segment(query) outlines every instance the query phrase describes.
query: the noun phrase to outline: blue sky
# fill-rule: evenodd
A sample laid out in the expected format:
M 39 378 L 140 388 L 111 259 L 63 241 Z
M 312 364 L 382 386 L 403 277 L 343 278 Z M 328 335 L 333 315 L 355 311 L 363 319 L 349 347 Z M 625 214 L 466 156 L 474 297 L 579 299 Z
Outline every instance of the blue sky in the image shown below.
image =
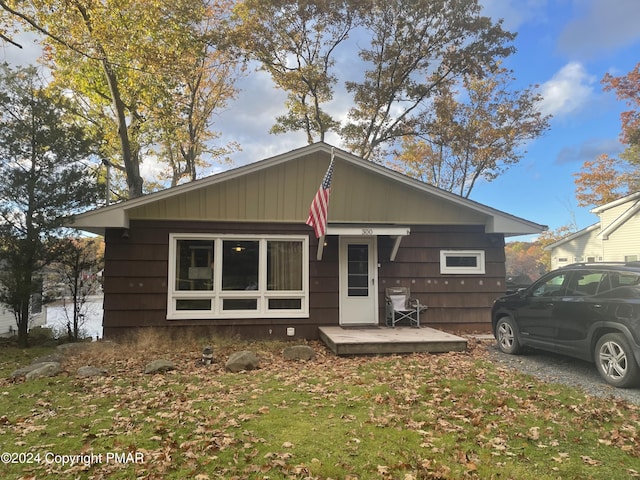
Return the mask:
M 542 106 L 544 112 L 553 115 L 550 130 L 542 137 L 526 145 L 527 153 L 519 164 L 493 182 L 477 184 L 470 196 L 474 200 L 554 229 L 575 221 L 579 229 L 598 221 L 588 208 L 576 206 L 573 173 L 578 172 L 585 160 L 592 160 L 600 154 L 617 155 L 623 148 L 618 141 L 620 130 L 620 112 L 627 108 L 610 93 L 604 93 L 600 82 L 606 72 L 618 76 L 631 71 L 640 60 L 640 0 L 481 0 L 485 14 L 495 19 L 503 18 L 505 28 L 518 34 L 515 43 L 517 52 L 507 60 L 506 66 L 514 70 L 517 89 L 537 84 L 545 99 Z M 237 166 L 304 146 L 306 142 L 303 134 L 272 135 L 268 133 L 276 116 L 284 112 L 285 94 L 275 89 L 265 73 L 255 73 L 239 81 L 240 95 L 216 120 L 215 128 L 223 133 L 222 142 L 237 141 L 243 149 L 232 157 Z M 21 52 L 9 46 L 0 49 L 0 59 L 15 63 L 34 63 L 38 52 L 37 46 L 23 41 L 25 47 Z M 341 119 L 349 107 L 343 91 L 337 89 L 335 98 L 327 110 Z M 328 142 L 340 147 L 339 138 L 329 137 Z M 155 166 L 148 162 L 143 171 L 152 172 Z
M 606 72 L 618 77 L 631 71 L 640 60 L 640 0 L 531 0 L 525 1 L 485 0 L 486 13 L 503 17 L 507 28 L 518 33 L 515 43 L 518 51 L 508 63 L 523 84 L 539 84 L 544 98 L 544 111 L 553 115 L 550 130 L 542 137 L 527 145 L 527 153 L 520 165 L 492 183 L 485 183 L 472 193 L 475 200 L 546 225 L 553 229 L 572 222 L 573 218 L 581 229 L 599 220 L 585 208 L 576 205 L 573 173 L 578 172 L 585 160 L 592 160 L 603 152 L 615 157 L 624 148 L 618 141 L 620 130 L 620 113 L 628 107 L 611 93 L 603 93 L 601 81 Z M 514 12 L 511 7 L 517 4 L 520 11 Z

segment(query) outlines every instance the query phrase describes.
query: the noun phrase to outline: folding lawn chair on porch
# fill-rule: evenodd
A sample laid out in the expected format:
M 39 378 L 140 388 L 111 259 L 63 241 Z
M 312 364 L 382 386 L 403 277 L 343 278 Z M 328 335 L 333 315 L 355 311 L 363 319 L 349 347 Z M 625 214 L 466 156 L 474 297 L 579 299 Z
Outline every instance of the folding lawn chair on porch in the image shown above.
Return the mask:
M 393 327 L 399 322 L 404 320 L 408 320 L 410 326 L 420 327 L 420 313 L 428 308 L 426 305 L 420 304 L 419 300 L 410 298 L 410 292 L 408 287 L 391 287 L 385 289 L 386 299 L 386 325 Z

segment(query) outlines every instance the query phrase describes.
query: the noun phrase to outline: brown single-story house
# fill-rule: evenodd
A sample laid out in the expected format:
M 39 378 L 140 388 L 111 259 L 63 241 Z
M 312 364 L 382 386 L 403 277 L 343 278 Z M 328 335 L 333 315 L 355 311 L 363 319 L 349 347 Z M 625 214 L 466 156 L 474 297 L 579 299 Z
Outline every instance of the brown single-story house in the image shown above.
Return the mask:
M 71 226 L 105 236 L 104 303 L 104 336 L 110 338 L 140 327 L 203 327 L 224 334 L 258 338 L 318 338 L 318 326 L 373 326 L 385 324 L 385 288 L 396 286 L 408 286 L 412 296 L 429 307 L 421 316 L 421 325 L 460 332 L 489 331 L 491 302 L 505 291 L 505 236 L 541 233 L 546 227 L 452 194 L 321 142 L 192 182 L 76 216 Z M 335 152 L 326 237 L 316 238 L 313 229 L 306 224 L 311 202 Z

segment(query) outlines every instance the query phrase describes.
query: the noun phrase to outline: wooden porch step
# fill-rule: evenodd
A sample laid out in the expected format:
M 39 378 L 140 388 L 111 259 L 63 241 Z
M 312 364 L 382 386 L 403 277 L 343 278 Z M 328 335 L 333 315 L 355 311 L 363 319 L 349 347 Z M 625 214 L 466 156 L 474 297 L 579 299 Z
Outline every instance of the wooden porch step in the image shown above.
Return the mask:
M 321 326 L 319 330 L 319 337 L 336 355 L 387 354 L 426 352 L 440 353 L 454 351 L 465 351 L 467 346 L 467 339 L 428 327 L 413 328 L 409 327 L 398 327 L 392 328 L 380 326 L 365 328 L 345 328 L 337 326 Z

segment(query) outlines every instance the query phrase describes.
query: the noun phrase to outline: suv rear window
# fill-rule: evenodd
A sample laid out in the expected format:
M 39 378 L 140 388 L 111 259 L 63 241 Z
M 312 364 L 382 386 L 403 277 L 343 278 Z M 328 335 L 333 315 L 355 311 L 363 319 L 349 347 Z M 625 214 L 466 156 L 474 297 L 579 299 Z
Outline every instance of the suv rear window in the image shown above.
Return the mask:
M 622 298 L 636 297 L 638 295 L 632 292 L 638 289 L 629 290 L 629 287 L 638 287 L 640 284 L 640 275 L 630 272 L 606 272 L 597 291 L 598 296 L 605 296 L 611 298 L 618 296 Z

